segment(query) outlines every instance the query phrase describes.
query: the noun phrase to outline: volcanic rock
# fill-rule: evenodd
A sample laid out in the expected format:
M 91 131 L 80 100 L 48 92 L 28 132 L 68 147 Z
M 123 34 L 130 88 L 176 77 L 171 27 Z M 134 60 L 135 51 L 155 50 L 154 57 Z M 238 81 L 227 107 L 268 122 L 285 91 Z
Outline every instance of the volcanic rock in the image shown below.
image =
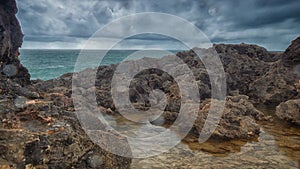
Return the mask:
M 17 82 L 22 86 L 30 84 L 30 76 L 27 69 L 21 65 L 19 58 L 18 59 L 19 53 L 19 48 L 21 47 L 23 40 L 23 35 L 18 21 L 15 15 L 18 11 L 15 0 L 2 0 L 0 6 L 0 63 L 0 77 L 2 78 L 7 77 Z

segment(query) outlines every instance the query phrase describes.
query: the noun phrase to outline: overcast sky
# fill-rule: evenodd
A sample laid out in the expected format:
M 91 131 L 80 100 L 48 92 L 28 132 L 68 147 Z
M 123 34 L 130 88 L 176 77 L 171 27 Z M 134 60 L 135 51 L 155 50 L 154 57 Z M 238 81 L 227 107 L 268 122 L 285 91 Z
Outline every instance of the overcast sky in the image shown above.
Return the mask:
M 139 12 L 160 12 L 172 14 L 183 18 L 189 21 L 195 25 L 206 34 L 212 43 L 253 43 L 261 45 L 270 50 L 283 50 L 291 43 L 289 42 L 300 35 L 300 0 L 221 0 L 210 1 L 200 0 L 97 0 L 17 0 L 19 11 L 17 15 L 21 23 L 22 28 L 25 35 L 23 48 L 53 48 L 70 49 L 81 48 L 86 40 L 96 31 L 105 25 L 117 18 Z M 138 48 L 151 48 L 162 47 L 172 49 L 176 49 L 181 47 L 177 43 L 170 39 L 166 39 L 158 36 L 141 36 L 130 39 L 123 47 Z

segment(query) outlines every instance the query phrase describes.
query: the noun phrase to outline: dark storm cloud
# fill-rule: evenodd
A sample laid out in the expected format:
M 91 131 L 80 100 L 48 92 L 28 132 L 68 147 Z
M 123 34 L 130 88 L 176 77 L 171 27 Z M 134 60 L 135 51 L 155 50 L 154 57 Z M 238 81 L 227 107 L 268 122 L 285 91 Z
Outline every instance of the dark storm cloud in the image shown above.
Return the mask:
M 268 1 L 257 0 L 255 1 L 245 1 L 236 3 L 230 2 L 232 3 L 227 3 L 226 7 L 223 12 L 224 18 L 229 21 L 233 21 L 236 28 L 250 28 L 264 26 L 266 25 L 280 23 L 290 19 L 295 21 L 300 19 L 300 0 L 290 1 L 277 0 L 273 1 L 267 0 Z
M 288 46 L 291 40 L 300 35 L 299 29 L 300 25 L 300 0 L 253 0 L 249 1 L 239 0 L 225 0 L 221 1 L 215 0 L 211 1 L 195 0 L 146 0 L 142 1 L 138 0 L 103 0 L 99 1 L 93 0 L 24 0 L 18 0 L 19 11 L 18 16 L 21 21 L 22 26 L 25 36 L 25 47 L 29 49 L 34 41 L 36 48 L 41 42 L 41 47 L 45 47 L 45 43 L 49 42 L 56 47 L 55 42 L 60 42 L 60 46 L 69 42 L 77 43 L 76 47 L 81 47 L 81 44 L 96 31 L 111 21 L 120 17 L 139 12 L 160 12 L 172 14 L 186 19 L 197 26 L 200 29 L 210 38 L 213 43 L 239 43 L 243 42 L 252 43 L 257 43 L 266 47 L 271 50 L 283 50 Z M 160 41 L 165 41 L 169 38 L 158 36 L 147 35 L 131 37 L 131 40 L 137 39 L 140 45 L 142 39 L 146 45 Z M 117 35 L 107 35 L 110 36 L 119 36 Z M 70 44 L 65 46 L 71 47 Z M 149 42 L 145 42 L 148 38 Z

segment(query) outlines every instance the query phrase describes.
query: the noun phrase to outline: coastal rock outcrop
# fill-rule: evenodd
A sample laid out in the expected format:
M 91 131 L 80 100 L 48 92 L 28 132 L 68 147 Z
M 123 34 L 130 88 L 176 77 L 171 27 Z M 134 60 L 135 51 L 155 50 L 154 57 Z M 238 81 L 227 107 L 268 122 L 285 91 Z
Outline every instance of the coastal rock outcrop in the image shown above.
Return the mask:
M 0 74 L 1 78 L 9 78 L 17 82 L 22 86 L 30 84 L 30 75 L 25 67 L 22 66 L 18 57 L 19 55 L 19 48 L 21 47 L 23 40 L 23 35 L 18 21 L 15 15 L 18 11 L 15 0 L 2 0 L 0 4 L 0 61 Z
M 259 103 L 267 104 L 276 106 L 281 103 L 291 99 L 295 99 L 299 98 L 299 79 L 300 81 L 299 61 L 300 51 L 299 53 L 300 45 L 300 37 L 296 38 L 282 55 L 281 59 L 277 62 L 272 63 L 269 68 L 267 72 L 258 78 L 249 85 L 249 91 L 248 95 L 254 100 Z
M 275 62 L 271 62 L 274 56 L 264 49 L 255 45 L 248 45 L 244 44 L 238 45 L 222 45 L 213 45 L 218 53 L 223 64 L 227 79 L 227 91 L 230 96 L 228 97 L 223 117 L 217 129 L 212 135 L 216 137 L 229 138 L 245 138 L 252 137 L 258 134 L 259 128 L 256 121 L 265 120 L 261 112 L 255 109 L 252 103 L 260 104 L 277 105 L 290 99 L 294 99 L 299 97 L 299 84 L 297 76 L 291 68 L 283 66 L 280 60 Z M 136 75 L 131 82 L 129 93 L 130 100 L 135 107 L 142 110 L 146 110 L 151 106 L 149 96 L 152 90 L 157 89 L 161 90 L 166 94 L 168 102 L 163 115 L 167 121 L 173 122 L 176 118 L 180 108 L 180 91 L 177 84 L 172 77 L 166 72 L 156 69 L 147 69 Z M 196 55 L 194 50 L 180 52 L 176 54 L 191 70 L 197 82 L 202 104 L 201 112 L 195 126 L 196 130 L 201 131 L 202 125 L 207 113 L 211 90 L 209 77 L 204 65 Z M 99 106 L 108 111 L 102 111 L 109 114 L 119 113 L 117 109 L 115 108 L 111 94 L 111 80 L 118 65 L 98 66 L 95 83 L 96 99 Z M 65 96 L 70 96 L 72 92 L 71 88 L 73 73 L 63 75 L 59 78 L 47 81 L 35 81 L 34 86 L 39 91 L 54 93 L 61 93 Z M 181 73 L 180 64 L 173 69 L 177 71 L 181 78 L 185 79 L 185 74 Z M 97 71 L 92 69 L 88 69 L 81 72 L 87 74 L 91 71 Z M 95 81 L 86 80 L 82 80 L 86 83 L 92 83 Z M 91 90 L 82 88 L 81 90 L 89 92 Z M 167 55 L 161 59 L 168 59 Z M 210 49 L 198 49 L 201 50 L 212 50 Z M 150 58 L 143 58 L 149 61 Z M 266 58 L 262 57 L 266 54 Z M 158 59 L 151 59 L 153 61 Z
M 237 51 L 239 45 L 215 45 L 225 69 L 227 81 L 228 93 L 233 94 L 247 94 L 249 90 L 249 84 L 256 80 L 267 72 L 269 68 L 269 64 L 261 59 L 261 54 L 257 51 L 268 52 L 256 46 L 243 44 L 242 50 Z M 166 94 L 168 102 L 165 111 L 164 115 L 167 120 L 171 122 L 175 120 L 180 109 L 180 101 L 181 97 L 179 88 L 173 77 L 166 72 L 156 69 L 148 69 L 137 74 L 131 82 L 129 93 L 130 101 L 139 109 L 145 110 L 151 106 L 149 98 L 149 94 L 155 89 L 161 90 Z M 257 135 L 259 130 L 255 120 L 262 120 L 257 119 L 254 112 L 261 115 L 246 98 L 232 100 L 242 100 L 237 102 L 228 103 L 226 117 L 229 119 L 223 119 L 217 132 L 221 133 L 218 137 L 231 138 L 245 138 Z M 96 97 L 98 105 L 109 110 L 103 112 L 118 113 L 114 105 L 111 94 L 111 84 L 112 78 L 116 69 L 117 65 L 111 65 L 107 66 L 99 66 L 97 72 L 95 84 Z M 198 86 L 201 100 L 207 103 L 205 100 L 211 98 L 210 80 L 204 65 L 196 55 L 194 50 L 184 52 L 180 52 L 176 54 L 192 71 Z M 72 74 L 67 74 L 56 79 L 45 81 L 38 81 L 34 82 L 34 86 L 40 91 L 55 93 L 62 93 L 66 96 L 71 94 Z M 173 68 L 182 79 L 185 79 L 187 75 L 183 73 L 180 64 Z M 87 74 L 91 71 L 96 71 L 91 69 L 87 69 L 82 72 Z M 200 131 L 202 119 L 197 122 L 199 131 Z M 158 59 L 143 58 L 154 62 Z M 235 128 L 235 131 L 230 132 L 229 127 Z M 162 60 L 168 60 L 168 55 L 162 58 Z M 90 80 L 81 80 L 85 83 L 89 83 Z M 205 110 L 201 110 L 201 114 L 206 114 Z M 81 91 L 86 91 L 87 89 L 82 88 Z M 251 112 L 250 115 L 242 115 Z M 234 124 L 242 124 L 240 125 L 230 126 Z M 202 50 L 212 50 L 210 49 L 199 49 Z M 229 111 L 232 110 L 236 109 L 236 111 Z M 237 96 L 231 96 L 236 98 Z
M 300 99 L 296 99 L 294 100 L 290 100 L 286 102 L 282 103 L 278 106 L 276 108 L 276 115 L 280 118 L 282 119 L 298 125 L 300 125 Z
M 0 168 L 10 168 L 14 169 L 21 168 L 123 168 L 130 168 L 131 159 L 123 157 L 110 153 L 103 148 L 93 143 L 83 130 L 74 112 L 72 100 L 69 94 L 64 95 L 62 91 L 55 93 L 35 87 L 30 80 L 30 75 L 25 67 L 22 66 L 18 57 L 23 37 L 19 23 L 16 17 L 17 9 L 15 0 L 1 0 L 0 7 Z M 120 147 L 120 150 L 130 154 L 126 139 L 112 133 L 104 129 L 98 129 L 101 134 L 100 139 L 112 139 L 111 146 Z M 59 85 L 54 83 L 50 84 Z
M 131 159 L 115 155 L 105 150 L 91 141 L 82 128 L 74 112 L 73 101 L 68 94 L 64 95 L 62 92 L 44 92 L 36 90 L 33 86 L 26 86 L 26 88 L 7 78 L 6 82 L 5 91 L 2 91 L 0 99 L 0 133 L 1 161 L 0 165 L 10 166 L 12 168 L 31 168 L 29 167 L 45 168 L 130 168 Z M 104 127 L 97 130 L 103 133 L 99 137 L 100 140 L 114 138 L 110 145 L 120 148 L 120 151 L 131 153 L 125 138 L 118 136 L 112 136 L 113 133 L 109 132 Z

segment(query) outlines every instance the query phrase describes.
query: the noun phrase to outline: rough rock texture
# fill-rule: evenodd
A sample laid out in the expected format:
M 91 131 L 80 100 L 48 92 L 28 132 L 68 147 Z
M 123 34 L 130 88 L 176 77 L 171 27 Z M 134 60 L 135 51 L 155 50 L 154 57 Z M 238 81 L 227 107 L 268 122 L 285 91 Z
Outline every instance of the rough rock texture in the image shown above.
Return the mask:
M 264 61 L 261 56 L 264 55 L 271 57 L 271 54 L 267 52 L 264 48 L 253 45 L 242 44 L 240 45 L 232 45 L 218 44 L 214 45 L 214 49 L 218 52 L 220 59 L 223 65 L 226 76 L 228 94 L 233 91 L 237 91 L 242 94 L 248 94 L 249 90 L 249 84 L 267 72 L 270 66 L 270 64 Z M 198 58 L 193 50 L 186 52 L 180 52 L 176 55 L 184 60 L 192 69 L 196 79 L 201 83 L 199 91 L 200 91 L 202 98 L 210 98 L 210 84 L 209 77 L 204 66 Z M 262 52 L 255 52 L 260 51 Z
M 292 41 L 292 43 L 286 50 L 282 56 L 282 61 L 285 66 L 292 66 L 300 64 L 300 37 L 298 37 L 298 38 Z
M 272 56 L 264 49 L 254 45 L 250 45 L 242 44 L 241 50 L 238 45 L 215 45 L 215 47 L 218 51 L 226 73 L 228 92 L 231 94 L 247 94 L 249 91 L 249 84 L 256 80 L 267 72 L 270 66 L 269 64 L 262 60 L 261 56 L 265 52 L 267 56 Z M 168 120 L 173 121 L 175 120 L 180 109 L 180 91 L 178 86 L 173 77 L 167 73 L 157 69 L 149 69 L 141 72 L 131 81 L 130 90 L 130 101 L 134 104 L 136 108 L 148 110 L 146 108 L 151 106 L 149 96 L 152 90 L 157 89 L 161 90 L 166 94 L 168 102 L 165 111 L 164 115 L 169 115 Z M 98 67 L 95 85 L 96 85 L 96 93 L 98 105 L 105 109 L 105 108 L 110 111 L 104 111 L 111 114 L 118 112 L 113 103 L 111 96 L 111 81 L 117 65 L 112 65 L 108 66 L 102 66 Z M 182 59 L 185 64 L 187 64 L 193 73 L 197 82 L 202 101 L 211 97 L 210 95 L 211 91 L 209 76 L 204 66 L 193 50 L 190 51 L 177 53 L 177 56 Z M 62 93 L 65 95 L 71 95 L 72 75 L 71 73 L 62 76 L 59 78 L 43 82 L 44 81 L 38 81 L 34 82 L 34 86 L 38 91 L 50 93 Z M 249 127 L 243 130 L 244 125 L 236 125 L 236 133 L 228 133 L 229 130 L 223 131 L 223 135 L 220 135 L 220 137 L 232 138 L 254 136 L 257 132 L 257 125 L 255 125 L 255 120 L 251 117 L 245 116 L 246 120 L 242 120 L 242 114 L 246 112 L 240 112 L 241 114 L 237 114 L 236 121 L 249 125 Z M 181 63 L 175 67 L 172 69 L 177 70 L 179 78 L 186 79 L 186 74 L 181 71 Z M 235 103 L 235 107 L 245 107 L 244 102 L 249 102 L 247 101 Z M 225 122 L 221 124 L 226 128 L 231 122 Z M 88 69 L 84 71 L 86 74 L 90 71 L 94 71 L 92 69 Z M 161 60 L 167 60 L 169 56 L 165 56 Z M 91 81 L 86 79 L 85 83 L 94 83 Z M 249 131 L 250 134 L 246 134 L 241 131 Z M 234 119 L 235 114 L 231 114 L 231 119 Z M 160 102 L 160 100 L 156 98 L 156 102 Z M 157 61 L 155 58 L 150 61 Z M 207 49 L 199 49 L 203 51 Z M 249 104 L 247 108 L 250 109 Z M 149 60 L 149 58 L 144 58 Z
M 264 74 L 258 78 L 249 85 L 249 91 L 248 95 L 257 102 L 266 104 L 277 105 L 288 100 L 300 98 L 298 89 L 300 77 L 299 68 L 300 40 L 300 36 L 292 42 L 292 43 L 286 50 L 279 61 L 271 64 L 268 71 Z
M 131 159 L 118 156 L 107 151 L 92 142 L 82 129 L 75 115 L 72 100 L 69 93 L 61 91 L 55 93 L 51 92 L 44 92 L 31 85 L 30 76 L 26 68 L 21 65 L 18 56 L 18 50 L 21 46 L 23 37 L 19 23 L 15 15 L 17 11 L 15 0 L 1 0 L 0 3 L 0 168 L 67 168 L 130 168 Z M 100 135 L 99 139 L 112 139 L 110 146 L 121 147 L 119 151 L 130 152 L 125 139 L 103 128 L 99 128 Z
M 241 94 L 249 96 L 249 101 L 259 104 L 277 105 L 285 101 L 292 99 L 300 98 L 299 91 L 299 77 L 294 70 L 289 67 L 283 66 L 282 61 L 271 62 L 274 55 L 270 53 L 263 48 L 255 45 L 249 45 L 245 44 L 237 45 L 227 45 L 222 44 L 213 46 L 218 53 L 223 64 L 227 79 L 227 91 L 229 95 L 236 95 Z M 178 86 L 172 77 L 167 73 L 157 69 L 148 69 L 138 74 L 132 81 L 130 87 L 130 101 L 134 104 L 136 108 L 148 110 L 146 108 L 151 106 L 149 96 L 152 90 L 157 89 L 161 90 L 167 95 L 168 103 L 166 107 L 164 115 L 168 115 L 174 119 L 176 118 L 176 114 L 180 108 L 180 94 Z M 211 97 L 211 90 L 209 77 L 205 67 L 195 53 L 194 50 L 212 50 L 210 49 L 196 49 L 175 54 L 184 61 L 192 71 L 198 84 L 200 96 L 202 101 Z M 111 65 L 107 66 L 101 66 L 98 68 L 96 82 L 96 93 L 98 105 L 105 109 L 110 110 L 104 112 L 113 113 L 118 113 L 113 103 L 110 92 L 111 88 L 111 81 L 117 65 Z M 43 82 L 36 81 L 34 85 L 39 91 L 50 92 L 60 92 L 66 95 L 71 95 L 72 74 L 67 74 L 59 78 Z M 181 78 L 186 78 L 184 73 L 180 74 L 181 66 L 180 64 L 173 69 L 177 70 Z M 246 133 L 237 132 L 233 137 L 238 137 L 238 133 L 244 137 Z M 256 128 L 253 125 L 249 127 L 249 131 Z M 161 59 L 168 59 L 168 55 Z M 227 123 L 221 123 L 225 127 Z M 94 70 L 87 69 L 86 72 Z M 288 48 L 297 48 L 291 46 Z
M 275 105 L 275 106 L 290 99 L 296 98 L 300 97 L 298 96 L 299 92 L 297 92 L 298 79 L 299 79 L 295 73 L 288 68 L 284 67 L 279 63 L 274 63 L 270 69 L 267 73 L 251 83 L 250 82 L 249 89 L 250 89 L 248 95 L 254 100 L 259 103 L 261 103 L 271 105 Z
M 235 96 L 227 96 L 226 102 L 223 114 L 221 119 L 216 130 L 212 133 L 212 137 L 219 138 L 225 138 L 229 139 L 238 138 L 249 138 L 255 136 L 259 133 L 260 129 L 256 121 L 267 120 L 269 117 L 264 116 L 264 114 L 255 108 L 252 103 L 249 103 L 248 96 L 242 95 Z M 194 127 L 197 132 L 201 132 L 207 117 L 210 107 L 211 103 L 211 99 L 207 99 L 201 103 L 200 109 L 198 113 L 198 116 L 195 122 Z M 168 122 L 172 122 L 176 120 L 178 113 L 174 112 L 165 112 L 163 115 Z M 205 133 L 209 133 L 209 131 L 204 131 Z M 211 120 L 216 120 L 215 118 Z
M 19 101 L 15 100 L 1 100 L 0 106 L 3 111 L 1 113 L 0 147 L 2 148 L 1 157 L 1 165 L 8 165 L 14 168 L 36 167 L 45 168 L 69 168 L 73 167 L 78 168 L 129 168 L 131 160 L 111 154 L 93 143 L 81 128 L 74 113 L 70 112 L 71 104 L 71 100 L 62 100 L 66 107 L 58 107 L 54 101 L 50 101 L 46 99 L 40 100 L 33 100 L 21 101 L 26 98 L 19 96 Z M 110 144 L 116 146 L 125 145 L 123 151 L 130 152 L 130 149 L 126 145 L 126 139 L 122 138 L 113 140 L 115 141 Z M 98 139 L 106 139 L 105 135 L 110 136 L 109 132 L 103 129 L 103 136 Z M 101 162 L 91 163 L 90 159 L 94 159 L 98 157 Z M 57 97 L 62 98 L 57 94 L 50 94 L 49 97 L 53 98 Z
M 300 125 L 300 99 L 295 99 L 297 100 L 290 100 L 286 102 L 282 103 L 278 106 L 276 108 L 276 115 L 280 118 L 282 119 L 298 125 Z
M 37 166 L 47 168 L 129 168 L 131 159 L 116 156 L 102 149 L 90 141 L 85 133 L 81 128 L 74 113 L 74 107 L 72 97 L 72 73 L 66 74 L 56 79 L 45 81 L 29 81 L 29 75 L 26 69 L 21 66 L 16 53 L 22 42 L 22 34 L 15 16 L 16 10 L 14 1 L 3 1 L 0 11 L 2 15 L 12 14 L 7 17 L 1 17 L 2 31 L 1 52 L 0 108 L 1 112 L 0 117 L 1 135 L 0 139 L 1 155 L 1 162 L 15 168 L 33 167 Z M 211 91 L 210 80 L 204 65 L 193 50 L 202 50 L 206 52 L 215 49 L 218 53 L 223 64 L 227 80 L 227 92 L 231 95 L 227 99 L 224 113 L 218 127 L 213 133 L 213 137 L 233 139 L 234 138 L 247 138 L 255 136 L 259 133 L 259 127 L 256 123 L 257 120 L 266 120 L 263 114 L 255 108 L 245 95 L 249 95 L 251 100 L 257 102 L 279 104 L 280 102 L 299 97 L 297 76 L 290 67 L 284 67 L 281 61 L 274 62 L 278 57 L 259 46 L 243 44 L 237 45 L 227 45 L 221 44 L 209 49 L 196 49 L 176 54 L 190 68 L 197 82 L 202 101 L 198 117 L 194 125 L 195 131 L 200 132 L 207 116 L 210 103 Z M 149 97 L 153 89 L 160 89 L 166 94 L 168 102 L 163 115 L 168 122 L 172 122 L 176 119 L 180 106 L 180 91 L 178 85 L 172 76 L 158 69 L 147 69 L 135 76 L 130 85 L 130 100 L 137 109 L 146 110 L 150 107 L 153 100 Z M 99 107 L 104 113 L 111 114 L 118 113 L 111 96 L 111 81 L 117 65 L 101 66 L 97 69 L 96 81 L 88 78 L 80 81 L 88 86 L 95 82 L 95 88 L 79 88 L 82 97 L 96 89 L 96 99 Z M 99 125 L 101 139 L 107 140 L 114 136 L 110 146 L 123 145 L 121 151 L 130 153 L 126 140 L 107 130 L 107 126 Z M 292 51 L 298 49 L 295 41 L 284 54 L 291 57 L 282 58 L 294 61 L 296 57 Z M 183 65 L 179 64 L 171 69 L 182 79 L 188 79 L 185 73 L 181 71 Z M 94 69 L 86 69 L 79 74 L 86 75 Z M 161 98 L 154 98 L 158 104 Z M 169 57 L 165 56 L 163 60 L 168 61 Z M 147 62 L 152 59 L 144 58 Z M 90 101 L 94 101 L 92 97 Z
M 17 9 L 16 4 L 14 0 L 1 0 L 0 7 L 0 64 L 0 74 L 1 78 L 7 77 L 17 82 L 21 85 L 26 85 L 30 83 L 30 76 L 27 69 L 21 65 L 18 57 L 19 55 L 19 49 L 23 41 L 23 35 L 18 21 L 15 15 L 17 13 Z
M 106 151 L 92 142 L 82 129 L 74 112 L 73 102 L 68 93 L 64 94 L 63 91 L 57 92 L 44 92 L 38 91 L 32 86 L 23 87 L 10 79 L 6 79 L 5 83 L 1 81 L 1 85 L 5 85 L 2 91 L 0 101 L 0 146 L 1 148 L 0 165 L 7 165 L 13 168 L 37 167 L 46 168 L 130 168 L 131 159 L 117 156 Z M 130 150 L 127 146 L 126 139 L 116 135 L 112 137 L 112 133 L 106 130 L 104 125 L 102 128 L 98 128 L 101 133 L 100 140 L 114 138 L 111 142 L 111 146 L 120 147 L 128 154 Z
M 298 77 L 291 68 L 283 66 L 281 60 L 274 62 L 270 62 L 274 56 L 269 53 L 263 48 L 253 45 L 248 45 L 244 44 L 238 45 L 226 45 L 222 44 L 213 46 L 218 53 L 223 64 L 227 79 L 227 93 L 235 97 L 240 94 L 248 95 L 250 100 L 243 98 L 241 102 L 228 102 L 225 111 L 225 117 L 220 124 L 220 126 L 214 135 L 227 138 L 246 137 L 257 135 L 257 126 L 254 120 L 262 120 L 253 115 L 245 115 L 245 112 L 257 112 L 250 102 L 277 105 L 290 99 L 299 98 L 300 85 Z M 130 88 L 130 100 L 137 109 L 146 110 L 151 106 L 149 96 L 152 90 L 157 89 L 161 90 L 166 94 L 168 102 L 164 114 L 169 121 L 174 121 L 180 108 L 180 92 L 177 84 L 172 77 L 167 73 L 157 69 L 150 69 L 142 71 L 131 81 Z M 98 67 L 96 80 L 95 84 L 96 90 L 97 103 L 106 113 L 110 114 L 119 113 L 115 107 L 110 93 L 111 87 L 111 81 L 117 66 L 118 65 L 110 65 L 108 66 L 102 66 Z M 196 56 L 194 50 L 212 50 L 210 49 L 196 49 L 175 54 L 184 61 L 192 71 L 198 85 L 202 101 L 210 98 L 211 89 L 209 77 L 205 68 L 201 61 Z M 70 73 L 59 78 L 47 81 L 38 81 L 34 82 L 34 86 L 38 91 L 50 93 L 62 93 L 67 96 L 71 96 L 72 74 Z M 186 75 L 180 71 L 182 66 L 180 64 L 174 67 L 180 77 L 184 79 Z M 88 69 L 82 72 L 87 73 L 93 69 Z M 84 83 L 93 83 L 93 81 L 88 80 Z M 161 59 L 168 59 L 168 55 Z M 230 133 L 231 127 L 235 129 Z M 205 109 L 201 111 L 205 114 Z M 160 102 L 159 98 L 156 102 Z M 149 58 L 143 58 L 150 60 Z
M 242 95 L 238 95 L 236 96 L 228 96 L 226 100 L 225 108 L 221 119 L 215 131 L 213 132 L 212 137 L 228 138 L 232 139 L 233 138 L 247 138 L 252 137 L 258 134 L 260 130 L 260 128 L 256 122 L 256 120 L 265 120 L 267 119 L 262 112 L 258 111 L 248 99 L 248 96 Z M 198 114 L 198 117 L 194 125 L 197 131 L 201 132 L 204 124 L 207 117 L 210 106 L 210 100 L 208 99 L 202 103 L 200 110 Z
M 217 52 L 220 53 L 228 53 L 242 55 L 246 55 L 250 57 L 250 58 L 257 59 L 267 62 L 273 62 L 279 59 L 273 54 L 272 54 L 269 52 L 264 48 L 257 45 L 252 45 L 241 43 L 243 44 L 236 45 L 224 44 L 220 44 L 214 45 Z

